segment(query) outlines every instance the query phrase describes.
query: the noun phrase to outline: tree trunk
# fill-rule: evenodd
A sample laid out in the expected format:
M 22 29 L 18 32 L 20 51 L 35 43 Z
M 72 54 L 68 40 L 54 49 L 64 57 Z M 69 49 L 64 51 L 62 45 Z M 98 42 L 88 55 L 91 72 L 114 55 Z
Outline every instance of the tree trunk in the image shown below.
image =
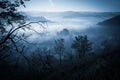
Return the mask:
M 61 53 L 60 51 L 60 59 L 59 57 L 60 61 L 60 66 L 62 64 Z

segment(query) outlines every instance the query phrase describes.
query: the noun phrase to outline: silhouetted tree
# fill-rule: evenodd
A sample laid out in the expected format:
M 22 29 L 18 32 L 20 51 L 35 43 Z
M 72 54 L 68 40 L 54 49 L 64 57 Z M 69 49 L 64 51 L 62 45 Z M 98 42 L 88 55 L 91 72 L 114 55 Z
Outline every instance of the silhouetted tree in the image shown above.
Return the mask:
M 15 38 L 18 38 L 16 34 L 18 30 L 26 26 L 25 21 L 26 16 L 25 18 L 25 16 L 21 14 L 17 11 L 18 7 L 20 7 L 22 4 L 25 8 L 25 6 L 24 2 L 26 1 L 30 1 L 28 0 L 0 0 L 0 55 L 2 55 L 6 53 L 10 53 L 9 52 L 8 50 L 7 51 L 6 51 L 6 49 L 7 48 L 7 50 L 9 48 L 9 49 L 12 48 L 12 44 L 14 46 L 16 51 L 18 52 L 18 46 L 17 48 L 16 41 L 14 40 L 18 40 Z M 21 51 L 19 51 L 21 54 L 23 51 L 23 50 L 21 47 Z M 5 51 L 4 53 L 5 50 L 6 52 Z
M 77 36 L 76 35 L 74 42 L 73 42 L 71 47 L 76 50 L 76 51 L 79 55 L 79 58 L 85 56 L 85 53 L 90 51 L 91 50 L 93 49 L 91 47 L 92 45 L 89 41 L 86 35 L 84 36 L 79 36 L 81 35 Z
M 106 40 L 105 40 L 101 42 L 101 50 L 103 54 L 111 52 L 112 48 L 111 49 L 112 44 L 110 44 L 110 41 Z
M 55 40 L 55 44 L 54 49 L 56 54 L 57 53 L 59 56 L 59 62 L 61 66 L 62 62 L 62 53 L 63 53 L 65 48 L 64 47 L 64 39 L 60 38 L 62 39 L 59 39 Z
M 68 29 L 64 29 L 58 34 L 63 35 L 69 35 L 69 30 Z
M 18 46 L 18 42 L 17 44 L 18 40 L 20 43 L 22 40 L 25 41 L 24 37 L 25 39 L 26 35 L 25 37 L 25 33 L 20 33 L 19 34 L 20 30 L 24 30 L 29 29 L 27 30 L 32 30 L 32 28 L 31 24 L 33 23 L 37 23 L 38 24 L 42 27 L 42 23 L 44 23 L 47 21 L 42 22 L 44 21 L 40 22 L 42 21 L 32 22 L 27 22 L 26 20 L 26 16 L 25 16 L 19 12 L 18 13 L 18 9 L 22 4 L 25 8 L 25 4 L 23 4 L 27 1 L 30 1 L 28 0 L 0 0 L 0 49 L 3 49 L 1 48 L 5 46 L 3 45 L 10 46 L 10 48 L 15 49 L 17 52 L 18 53 L 26 59 L 27 59 L 24 54 L 23 51 L 24 53 L 24 48 L 26 47 L 22 46 Z M 11 47 L 12 46 L 14 47 Z

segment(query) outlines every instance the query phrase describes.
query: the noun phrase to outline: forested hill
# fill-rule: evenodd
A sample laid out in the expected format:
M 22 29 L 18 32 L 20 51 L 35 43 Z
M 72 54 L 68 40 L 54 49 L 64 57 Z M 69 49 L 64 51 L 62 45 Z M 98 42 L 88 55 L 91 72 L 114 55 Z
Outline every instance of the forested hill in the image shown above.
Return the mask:
M 118 16 L 113 17 L 97 24 L 101 25 L 112 26 L 120 26 L 120 15 L 116 15 Z

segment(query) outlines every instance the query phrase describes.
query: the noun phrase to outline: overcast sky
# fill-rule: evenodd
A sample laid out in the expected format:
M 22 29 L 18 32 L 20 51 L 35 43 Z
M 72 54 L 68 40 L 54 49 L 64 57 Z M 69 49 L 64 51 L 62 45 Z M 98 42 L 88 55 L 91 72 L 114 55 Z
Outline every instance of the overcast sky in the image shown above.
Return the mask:
M 23 9 L 25 8 L 21 7 L 20 10 L 27 11 L 46 11 L 50 12 L 53 11 L 51 12 L 64 11 L 86 11 L 101 12 L 120 12 L 120 0 L 31 0 L 31 1 L 26 3 L 27 8 Z

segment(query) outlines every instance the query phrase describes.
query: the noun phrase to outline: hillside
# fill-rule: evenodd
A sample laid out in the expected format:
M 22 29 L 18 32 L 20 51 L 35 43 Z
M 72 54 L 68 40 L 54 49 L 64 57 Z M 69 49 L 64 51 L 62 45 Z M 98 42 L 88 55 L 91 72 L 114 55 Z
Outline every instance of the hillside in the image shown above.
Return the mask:
M 99 25 L 112 26 L 120 26 L 120 15 L 113 17 L 102 22 L 98 23 Z

